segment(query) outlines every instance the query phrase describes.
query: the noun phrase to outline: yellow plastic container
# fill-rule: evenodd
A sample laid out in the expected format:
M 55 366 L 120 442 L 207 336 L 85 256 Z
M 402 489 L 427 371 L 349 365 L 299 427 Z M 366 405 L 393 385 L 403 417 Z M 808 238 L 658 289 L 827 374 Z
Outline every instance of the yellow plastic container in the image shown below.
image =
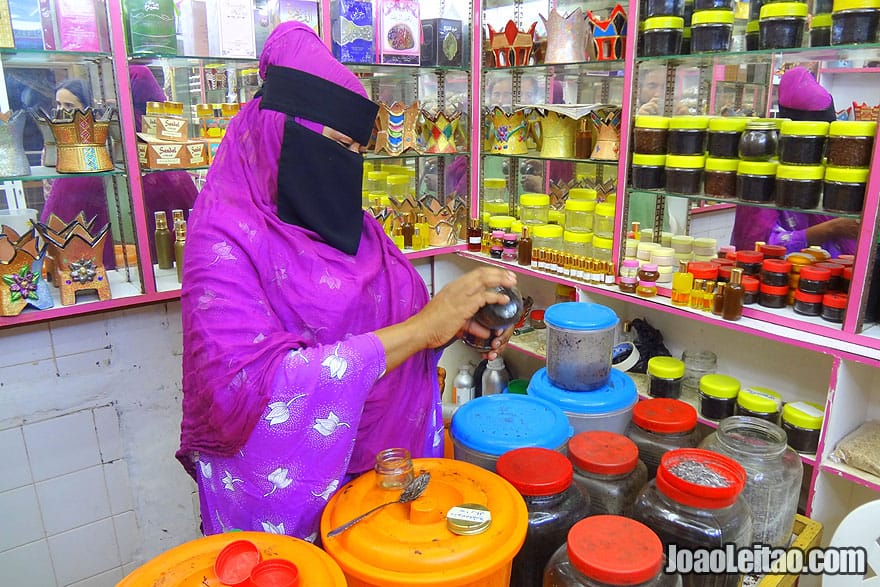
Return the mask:
M 521 496 L 509 483 L 497 475 L 468 462 L 445 459 L 413 459 L 415 474 L 427 471 L 432 477 L 423 495 L 411 503 L 387 506 L 333 539 L 326 536 L 329 531 L 377 505 L 397 499 L 400 491 L 379 489 L 373 471 L 367 472 L 344 487 L 331 498 L 322 514 L 320 530 L 324 549 L 342 568 L 350 587 L 447 587 L 505 587 L 509 584 L 512 561 L 524 542 L 528 524 L 528 512 Z M 465 504 L 478 504 L 489 509 L 492 520 L 487 529 L 478 534 L 464 535 L 453 533 L 448 526 L 446 516 L 450 509 Z

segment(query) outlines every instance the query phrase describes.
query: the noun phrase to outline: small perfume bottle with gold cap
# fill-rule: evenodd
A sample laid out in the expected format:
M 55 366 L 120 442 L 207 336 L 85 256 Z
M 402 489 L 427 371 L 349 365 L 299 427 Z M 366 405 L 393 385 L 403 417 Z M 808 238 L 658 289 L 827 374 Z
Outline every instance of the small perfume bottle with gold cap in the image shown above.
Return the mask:
M 184 264 L 184 251 L 187 229 L 186 222 L 182 220 L 175 225 L 175 232 L 174 253 L 177 272 L 178 282 L 182 284 L 182 279 Z

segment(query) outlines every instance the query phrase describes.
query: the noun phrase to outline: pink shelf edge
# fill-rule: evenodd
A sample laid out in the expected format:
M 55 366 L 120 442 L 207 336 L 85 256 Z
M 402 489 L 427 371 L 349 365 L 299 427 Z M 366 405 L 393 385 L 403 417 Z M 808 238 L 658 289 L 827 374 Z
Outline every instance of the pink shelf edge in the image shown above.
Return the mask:
M 836 464 L 825 461 L 819 464 L 819 468 L 822 472 L 836 476 L 865 487 L 874 491 L 880 492 L 880 480 L 876 481 L 862 476 L 858 474 L 851 473 L 840 468 Z M 870 475 L 868 472 L 864 475 Z
M 69 318 L 112 311 L 126 308 L 165 302 L 179 299 L 180 295 L 179 290 L 164 292 L 158 292 L 121 297 L 103 301 L 95 301 L 67 306 L 60 306 L 43 310 L 27 311 L 17 316 L 5 317 L 0 317 L 0 330 L 30 324 L 45 322 L 51 320 Z

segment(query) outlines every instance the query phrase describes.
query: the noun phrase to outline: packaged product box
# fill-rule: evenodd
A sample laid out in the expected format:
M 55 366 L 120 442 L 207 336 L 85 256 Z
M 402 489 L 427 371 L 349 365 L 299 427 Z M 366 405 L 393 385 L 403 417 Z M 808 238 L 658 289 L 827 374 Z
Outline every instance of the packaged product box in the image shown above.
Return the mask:
M 260 56 L 270 33 L 277 25 L 280 21 L 279 18 L 278 3 L 267 0 L 256 0 L 254 4 L 253 16 L 255 35 L 255 52 L 258 57 Z
M 44 50 L 42 23 L 39 0 L 9 0 L 7 2 L 14 41 L 14 47 L 18 49 L 31 49 Z
M 189 140 L 188 128 L 189 124 L 185 118 L 153 115 L 142 115 L 141 124 L 142 133 L 159 139 L 164 141 L 179 142 L 185 142 Z
M 14 41 L 12 25 L 8 3 L 4 2 L 0 2 L 0 48 L 13 48 L 15 45 Z
M 420 38 L 421 34 L 419 0 L 380 0 L 381 6 L 378 19 L 379 23 L 378 45 L 379 49 L 379 62 L 385 64 L 410 65 L 418 66 L 420 62 Z
M 138 160 L 143 169 L 163 169 L 184 168 L 204 166 L 208 164 L 207 152 L 205 143 L 199 139 L 185 142 L 173 142 L 161 140 L 153 136 L 142 133 L 137 133 L 138 139 Z
M 55 4 L 58 39 L 58 49 L 66 51 L 91 52 L 101 52 L 100 36 L 98 29 L 98 18 L 93 1 L 75 0 L 56 0 Z
M 205 145 L 206 155 L 208 160 L 208 164 L 212 164 L 216 155 L 218 149 L 222 139 L 216 138 L 206 138 L 202 140 Z
M 179 31 L 179 48 L 182 55 L 191 56 L 209 56 L 207 14 L 206 0 L 181 0 L 179 7 L 178 25 Z
M 332 51 L 335 57 L 343 63 L 375 63 L 374 23 L 373 18 L 373 0 L 334 0 L 331 4 Z
M 421 37 L 420 60 L 421 65 L 461 66 L 463 49 L 462 44 L 462 21 L 443 18 L 433 18 L 421 20 Z
M 209 54 L 215 57 L 244 58 L 256 58 L 255 41 L 255 33 L 253 23 L 253 0 L 207 0 L 208 38 Z
M 318 3 L 314 0 L 279 0 L 280 21 L 283 22 L 293 20 L 299 21 L 308 25 L 320 34 L 320 29 L 318 7 Z
M 127 21 L 129 28 L 129 41 L 132 53 L 175 55 L 177 51 L 177 45 L 174 0 L 126 0 L 124 6 L 127 16 Z
M 58 45 L 58 33 L 55 15 L 55 5 L 53 0 L 40 0 L 40 12 L 42 27 L 43 45 L 46 50 L 56 50 Z M 4 4 L 8 10 L 8 4 Z M 0 11 L 2 11 L 2 6 L 0 6 Z

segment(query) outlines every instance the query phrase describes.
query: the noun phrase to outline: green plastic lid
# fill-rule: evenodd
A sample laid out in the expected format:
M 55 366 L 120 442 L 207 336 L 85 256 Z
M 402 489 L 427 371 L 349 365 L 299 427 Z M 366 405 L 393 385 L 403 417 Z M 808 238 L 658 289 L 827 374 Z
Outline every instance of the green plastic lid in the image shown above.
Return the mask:
M 488 223 L 490 228 L 508 230 L 512 224 L 516 219 L 515 217 L 504 215 L 498 215 L 496 216 L 490 216 Z
M 684 168 L 695 169 L 704 167 L 706 157 L 701 155 L 668 155 L 666 158 L 666 168 Z
M 502 215 L 506 216 L 509 211 L 509 205 L 505 202 L 484 202 L 484 210 L 492 216 Z
M 861 184 L 866 183 L 871 168 L 854 168 L 846 167 L 828 166 L 825 170 L 825 181 L 834 182 Z
M 669 128 L 670 120 L 668 117 L 663 116 L 641 115 L 636 115 L 634 124 L 636 128 L 642 128 L 665 129 Z
M 644 31 L 663 29 L 683 29 L 684 25 L 684 20 L 682 17 L 672 16 L 661 16 L 648 18 L 644 22 Z
M 594 234 L 592 243 L 594 248 L 598 248 L 611 250 L 613 247 L 613 239 L 599 236 Z
M 699 383 L 700 391 L 705 395 L 712 397 L 724 399 L 731 399 L 737 397 L 740 389 L 740 382 L 735 378 L 727 375 L 719 374 L 708 374 L 701 377 Z
M 737 173 L 741 175 L 775 175 L 778 164 L 776 161 L 739 161 Z
M 765 4 L 761 7 L 759 20 L 764 20 L 770 18 L 791 17 L 802 18 L 806 18 L 808 14 L 808 8 L 806 4 L 801 2 L 774 2 L 776 3 Z
M 830 28 L 832 25 L 832 15 L 829 13 L 825 13 L 821 14 L 817 14 L 812 17 L 810 25 L 810 29 L 826 28 Z
M 745 29 L 747 34 L 759 33 L 759 20 L 751 20 L 748 21 Z
M 708 127 L 709 117 L 705 116 L 674 116 L 669 119 L 669 128 L 672 129 L 688 130 L 689 129 L 704 130 Z
M 483 183 L 484 187 L 489 188 L 506 188 L 506 180 L 503 178 L 484 178 Z
M 589 188 L 571 188 L 568 193 L 568 198 L 571 199 L 586 200 L 590 200 L 595 201 L 597 198 L 597 193 L 595 189 Z
M 584 200 L 580 200 L 568 198 L 565 203 L 565 210 L 579 211 L 584 212 L 591 212 L 595 210 L 596 205 L 595 201 Z
M 801 121 L 787 120 L 782 123 L 780 130 L 780 135 L 809 136 L 827 136 L 830 126 L 828 122 L 818 121 Z
M 663 167 L 666 163 L 666 155 L 632 154 L 632 165 L 636 165 L 654 167 Z
M 735 19 L 733 10 L 707 10 L 697 11 L 693 13 L 691 21 L 691 26 L 703 25 L 720 24 L 733 25 Z
M 593 233 L 589 232 L 584 232 L 570 231 L 566 230 L 563 234 L 563 240 L 567 242 L 589 244 L 591 244 L 593 239 Z
M 816 166 L 810 166 L 790 165 L 780 164 L 777 168 L 776 173 L 777 179 L 800 180 L 810 180 L 815 181 L 820 180 L 824 177 L 825 173 L 824 167 L 820 165 Z
M 742 132 L 745 128 L 748 121 L 753 120 L 748 117 L 713 117 L 709 119 L 708 128 L 709 132 Z
M 736 172 L 740 161 L 737 159 L 731 159 L 707 157 L 705 163 L 705 170 L 711 172 Z

